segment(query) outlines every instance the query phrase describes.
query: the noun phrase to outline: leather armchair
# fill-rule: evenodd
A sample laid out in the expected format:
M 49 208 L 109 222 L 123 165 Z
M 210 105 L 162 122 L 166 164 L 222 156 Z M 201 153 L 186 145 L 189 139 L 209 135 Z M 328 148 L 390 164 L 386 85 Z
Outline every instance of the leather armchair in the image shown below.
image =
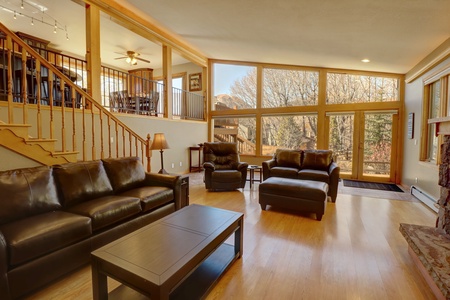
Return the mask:
M 209 190 L 214 190 L 218 189 L 225 190 L 231 190 L 245 187 L 248 163 L 240 161 L 239 155 L 237 149 L 237 144 L 233 143 L 215 142 L 213 143 L 205 143 L 203 148 L 204 160 L 203 167 L 205 171 L 204 176 L 205 188 Z

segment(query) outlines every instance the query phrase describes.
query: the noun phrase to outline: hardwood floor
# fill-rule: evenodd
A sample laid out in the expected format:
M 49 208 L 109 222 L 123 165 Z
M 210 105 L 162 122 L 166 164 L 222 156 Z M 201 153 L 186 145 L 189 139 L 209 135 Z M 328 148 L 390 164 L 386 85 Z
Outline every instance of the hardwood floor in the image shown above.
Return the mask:
M 250 191 L 248 184 L 244 191 L 218 192 L 207 192 L 201 184 L 190 185 L 190 201 L 197 204 L 208 205 L 245 213 L 243 257 L 233 264 L 205 299 L 386 299 L 434 299 L 433 295 L 408 254 L 406 242 L 398 229 L 400 223 L 409 223 L 434 226 L 437 216 L 420 202 L 406 199 L 398 200 L 370 197 L 377 195 L 377 191 L 365 190 L 364 196 L 339 193 L 336 203 L 329 203 L 322 221 L 316 221 L 314 215 L 292 212 L 271 208 L 266 211 L 261 211 L 258 201 L 258 184 L 254 185 Z M 87 266 L 26 299 L 92 299 L 90 267 Z M 117 283 L 110 279 L 109 286 L 112 290 Z

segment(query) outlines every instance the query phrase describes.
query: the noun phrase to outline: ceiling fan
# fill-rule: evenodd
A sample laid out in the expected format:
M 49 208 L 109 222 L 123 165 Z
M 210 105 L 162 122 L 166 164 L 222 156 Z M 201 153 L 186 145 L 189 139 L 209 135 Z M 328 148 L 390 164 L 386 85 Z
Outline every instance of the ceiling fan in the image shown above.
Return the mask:
M 117 60 L 120 59 L 126 59 L 126 62 L 130 64 L 131 65 L 136 65 L 138 60 L 148 63 L 150 63 L 150 61 L 139 57 L 140 55 L 139 53 L 132 51 L 127 51 L 126 54 L 122 53 L 117 53 L 120 54 L 124 55 L 126 56 L 114 58 Z

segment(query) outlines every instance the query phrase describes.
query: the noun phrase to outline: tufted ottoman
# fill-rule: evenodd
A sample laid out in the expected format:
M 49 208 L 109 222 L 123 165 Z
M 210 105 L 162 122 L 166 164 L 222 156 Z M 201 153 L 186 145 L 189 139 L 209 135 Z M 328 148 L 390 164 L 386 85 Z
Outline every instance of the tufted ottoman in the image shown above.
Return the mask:
M 315 213 L 317 220 L 321 220 L 326 208 L 328 184 L 323 182 L 276 177 L 270 177 L 259 185 L 259 200 L 262 210 L 266 210 L 266 205 L 270 205 L 290 209 Z

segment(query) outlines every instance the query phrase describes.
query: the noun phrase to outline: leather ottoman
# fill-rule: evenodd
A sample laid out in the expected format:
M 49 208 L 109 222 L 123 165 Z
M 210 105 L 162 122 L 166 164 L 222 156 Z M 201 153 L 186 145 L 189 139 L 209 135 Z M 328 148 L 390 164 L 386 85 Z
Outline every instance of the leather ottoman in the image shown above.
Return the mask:
M 266 206 L 270 205 L 290 209 L 315 213 L 317 220 L 321 220 L 326 208 L 328 184 L 323 182 L 276 177 L 270 177 L 259 185 L 259 200 L 262 210 L 266 210 Z

